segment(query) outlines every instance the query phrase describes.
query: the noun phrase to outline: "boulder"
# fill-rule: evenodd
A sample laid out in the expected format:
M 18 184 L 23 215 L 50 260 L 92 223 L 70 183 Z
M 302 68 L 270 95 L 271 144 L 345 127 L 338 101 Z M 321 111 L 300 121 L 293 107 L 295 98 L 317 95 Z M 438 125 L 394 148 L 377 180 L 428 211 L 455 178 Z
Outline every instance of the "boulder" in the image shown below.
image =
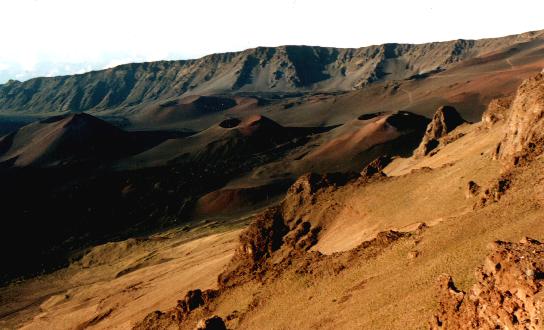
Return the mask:
M 177 305 L 174 309 L 174 313 L 177 320 L 182 320 L 186 318 L 192 311 L 200 307 L 208 305 L 206 304 L 218 295 L 218 292 L 215 290 L 207 290 L 203 291 L 199 289 L 189 290 L 183 299 L 178 301 Z
M 196 330 L 225 330 L 227 329 L 225 324 L 222 318 L 216 315 L 211 316 L 211 317 L 199 320 L 196 327 Z
M 471 181 L 468 182 L 467 187 L 466 194 L 465 194 L 467 199 L 470 198 L 477 196 L 479 194 L 481 187 L 475 182 L 471 180 Z
M 386 176 L 383 172 L 383 170 L 386 166 L 390 164 L 392 160 L 390 156 L 386 155 L 382 155 L 371 162 L 360 172 L 360 176 L 369 178 L 377 174 L 382 176 Z

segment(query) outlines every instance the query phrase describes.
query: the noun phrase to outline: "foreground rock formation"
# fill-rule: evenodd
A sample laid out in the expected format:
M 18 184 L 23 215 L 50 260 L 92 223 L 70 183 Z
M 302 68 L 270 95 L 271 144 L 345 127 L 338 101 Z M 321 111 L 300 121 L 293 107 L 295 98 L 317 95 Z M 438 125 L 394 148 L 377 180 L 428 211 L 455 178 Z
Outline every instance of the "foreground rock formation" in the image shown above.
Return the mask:
M 504 124 L 504 136 L 494 150 L 493 158 L 502 161 L 502 173 L 490 187 L 481 190 L 480 198 L 474 207 L 480 207 L 492 202 L 497 202 L 510 186 L 512 177 L 517 172 L 523 171 L 525 166 L 539 157 L 544 151 L 544 136 L 543 132 L 544 124 L 544 75 L 541 73 L 523 82 L 519 88 L 514 98 L 508 97 L 495 100 L 491 103 L 482 118 L 484 127 L 489 129 L 500 122 Z
M 544 325 L 544 244 L 534 239 L 524 238 L 518 243 L 496 241 L 489 246 L 492 251 L 485 260 L 484 265 L 476 271 L 476 282 L 468 292 L 458 290 L 449 274 L 441 276 L 439 282 L 438 300 L 439 308 L 431 323 L 431 329 L 542 329 Z M 504 165 L 501 174 L 493 185 L 483 191 L 480 200 L 480 206 L 484 206 L 490 202 L 497 202 L 510 187 L 514 179 L 529 168 L 531 162 L 535 161 L 543 151 L 544 136 L 542 132 L 544 112 L 544 77 L 542 73 L 533 78 L 526 80 L 517 91 L 515 98 L 504 98 L 493 101 L 483 116 L 483 126 L 489 129 L 500 122 L 504 123 L 505 135 L 495 151 Z
M 425 134 L 419 146 L 414 153 L 414 157 L 421 157 L 427 155 L 432 151 L 439 146 L 441 138 L 445 136 L 450 132 L 460 125 L 466 122 L 460 115 L 454 107 L 450 106 L 441 106 L 435 113 L 431 122 L 427 127 Z
M 208 318 L 200 320 L 197 324 L 196 329 L 197 330 L 225 330 L 227 329 L 224 322 L 221 317 L 215 315 Z
M 223 295 L 227 295 L 229 291 L 252 281 L 266 283 L 276 279 L 289 269 L 294 268 L 301 272 L 338 273 L 348 266 L 351 260 L 359 258 L 369 258 L 380 254 L 384 248 L 410 235 L 394 231 L 380 232 L 375 239 L 364 242 L 356 248 L 345 253 L 329 257 L 317 252 L 309 250 L 317 243 L 321 227 L 320 218 L 309 219 L 308 216 L 312 208 L 317 202 L 317 195 L 329 193 L 349 183 L 365 184 L 386 177 L 380 170 L 390 161 L 388 157 L 380 157 L 367 166 L 360 174 L 353 173 L 345 174 L 336 173 L 324 175 L 310 173 L 302 176 L 290 187 L 284 201 L 277 206 L 271 207 L 254 217 L 253 221 L 240 236 L 240 244 L 229 264 L 218 278 L 218 290 L 192 290 L 186 293 L 185 298 L 179 300 L 177 306 L 165 312 L 157 311 L 148 315 L 134 329 L 160 329 L 181 324 L 185 326 L 194 322 L 195 317 L 208 315 L 214 309 L 209 307 Z M 201 319 L 197 325 L 197 329 L 221 329 L 220 318 L 213 317 Z M 218 328 L 205 327 L 207 321 Z M 425 229 L 423 224 L 418 230 Z M 328 266 L 323 269 L 323 263 Z
M 438 295 L 439 309 L 431 324 L 431 329 L 542 329 L 544 320 L 544 244 L 530 238 L 526 238 L 518 243 L 513 243 L 497 241 L 491 245 L 492 251 L 485 261 L 483 266 L 477 270 L 476 275 L 477 283 L 467 292 L 460 291 L 455 286 L 451 277 L 446 275 L 440 278 Z
M 513 95 L 505 97 L 494 99 L 490 102 L 486 110 L 482 116 L 482 121 L 485 127 L 489 128 L 493 127 L 497 123 L 506 121 L 510 112 L 510 108 L 513 100 Z
M 507 123 L 506 134 L 504 139 L 500 146 L 499 157 L 504 161 L 513 165 L 519 164 L 520 160 L 539 155 L 543 152 L 544 140 L 544 74 L 541 73 L 533 78 L 527 80 L 521 85 L 511 106 L 509 117 Z

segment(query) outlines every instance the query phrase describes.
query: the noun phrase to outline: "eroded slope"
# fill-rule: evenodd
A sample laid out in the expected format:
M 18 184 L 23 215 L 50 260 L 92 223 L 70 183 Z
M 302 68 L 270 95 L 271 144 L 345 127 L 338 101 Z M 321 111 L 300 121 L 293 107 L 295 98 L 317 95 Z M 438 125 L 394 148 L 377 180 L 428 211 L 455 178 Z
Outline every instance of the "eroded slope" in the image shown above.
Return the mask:
M 502 162 L 496 160 L 496 143 L 510 144 L 504 134 L 513 126 L 500 121 L 494 125 L 479 124 L 465 125 L 441 138 L 456 137 L 441 145 L 433 155 L 417 159 L 396 159 L 384 170 L 391 175 L 397 171 L 398 177 L 386 177 L 383 173 L 369 170 L 353 177 L 343 175 L 303 176 L 291 187 L 287 196 L 281 204 L 260 214 L 241 236 L 240 245 L 226 271 L 219 277 L 220 291 L 203 304 L 170 318 L 175 309 L 165 314 L 150 314 L 141 325 L 152 326 L 158 322 L 182 328 L 192 328 L 198 319 L 213 314 L 219 314 L 230 328 L 268 329 L 287 328 L 425 328 L 436 310 L 435 284 L 440 273 L 451 273 L 461 291 L 466 290 L 476 281 L 471 272 L 481 263 L 487 253 L 486 246 L 497 239 L 515 241 L 528 234 L 538 238 L 544 236 L 544 227 L 541 223 L 543 190 L 541 186 L 544 163 L 536 151 L 523 162 L 505 167 Z M 488 318 L 491 327 L 511 322 L 538 327 L 529 304 L 522 304 L 518 313 L 510 310 L 508 320 Z M 508 170 L 508 185 L 500 191 L 500 196 L 482 205 L 478 200 L 503 179 Z M 536 84 L 532 89 L 521 87 L 513 104 L 525 103 L 541 91 Z M 539 262 L 528 261 L 533 270 L 529 275 L 534 277 L 538 289 Z M 474 180 L 483 186 L 482 195 L 468 193 Z M 360 199 L 371 195 L 382 193 L 373 203 L 363 204 Z M 362 210 L 352 218 L 341 217 L 345 209 Z M 361 211 L 372 214 L 364 225 L 351 227 L 364 219 Z M 339 242 L 327 251 L 319 245 L 331 241 Z M 388 222 L 378 222 L 380 212 L 389 215 Z M 517 252 L 518 246 L 504 243 L 504 249 Z M 521 254 L 538 253 L 540 247 L 536 247 Z M 509 264 L 505 264 L 504 274 L 509 274 Z M 494 295 L 495 287 L 489 286 L 489 294 Z M 346 239 L 350 231 L 356 239 Z M 341 231 L 342 226 L 349 226 L 349 231 Z M 532 104 L 531 109 L 540 109 L 538 105 Z M 528 142 L 519 148 L 531 147 Z M 335 228 L 330 225 L 343 223 Z M 493 272 L 500 272 L 495 265 Z M 515 105 L 510 111 L 515 114 Z M 529 240 L 527 244 L 538 244 Z

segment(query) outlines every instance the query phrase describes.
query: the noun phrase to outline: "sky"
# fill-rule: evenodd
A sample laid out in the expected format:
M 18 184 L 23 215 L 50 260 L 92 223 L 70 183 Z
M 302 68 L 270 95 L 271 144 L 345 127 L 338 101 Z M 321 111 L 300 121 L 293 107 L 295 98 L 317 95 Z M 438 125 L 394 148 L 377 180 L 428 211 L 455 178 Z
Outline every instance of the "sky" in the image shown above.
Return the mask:
M 444 1 L 440 0 L 383 0 L 365 1 L 337 0 L 331 1 L 311 0 L 71 0 L 0 0 L 0 84 L 10 79 L 25 80 L 34 77 L 81 73 L 131 62 L 196 58 L 212 53 L 241 50 L 254 47 L 297 44 L 343 47 L 358 47 L 389 42 L 418 43 L 456 39 L 473 39 L 493 37 L 544 29 L 544 1 L 540 0 L 469 0 Z

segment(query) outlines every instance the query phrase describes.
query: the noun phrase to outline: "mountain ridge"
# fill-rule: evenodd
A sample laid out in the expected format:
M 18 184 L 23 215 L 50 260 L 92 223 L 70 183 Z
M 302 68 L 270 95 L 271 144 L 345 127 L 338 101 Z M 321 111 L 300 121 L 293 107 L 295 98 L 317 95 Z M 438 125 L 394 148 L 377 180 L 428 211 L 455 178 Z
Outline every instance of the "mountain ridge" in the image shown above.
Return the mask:
M 374 82 L 394 80 L 415 79 L 421 76 L 439 72 L 459 62 L 523 43 L 542 39 L 543 30 L 498 38 L 470 40 L 459 39 L 450 41 L 419 44 L 408 44 L 390 43 L 357 48 L 341 48 L 291 45 L 275 47 L 259 47 L 237 52 L 211 54 L 198 59 L 136 63 L 125 64 L 112 68 L 75 75 L 34 78 L 24 82 L 12 81 L 0 86 L 0 111 L 22 113 L 52 113 L 92 111 L 102 111 L 120 108 L 126 108 L 142 103 L 181 96 L 273 92 L 347 91 L 356 90 Z

